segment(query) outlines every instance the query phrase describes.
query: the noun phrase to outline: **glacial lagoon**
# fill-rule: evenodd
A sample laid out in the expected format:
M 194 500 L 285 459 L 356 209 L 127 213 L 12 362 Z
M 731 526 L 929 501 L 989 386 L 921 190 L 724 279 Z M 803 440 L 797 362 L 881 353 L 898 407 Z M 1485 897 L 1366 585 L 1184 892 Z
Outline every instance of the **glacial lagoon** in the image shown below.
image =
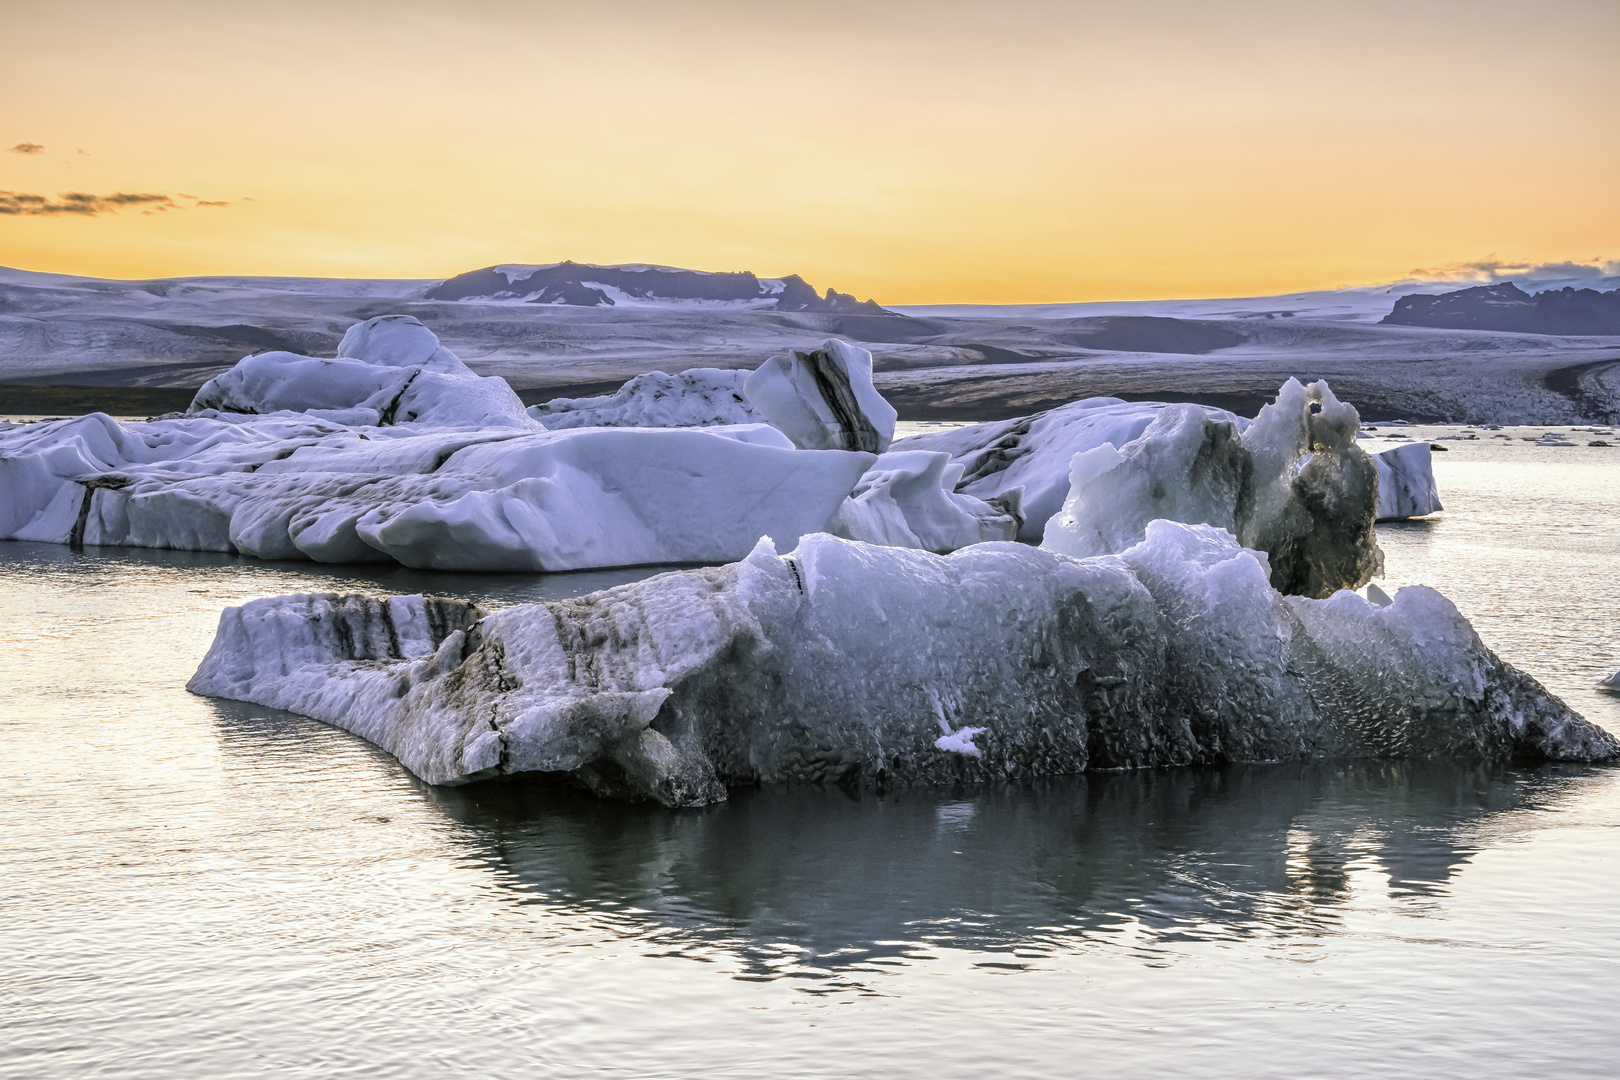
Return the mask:
M 983 790 L 853 794 L 837 789 L 757 789 L 697 812 L 613 804 L 523 781 L 430 789 L 362 740 L 302 717 L 185 693 L 222 608 L 256 596 L 324 589 L 448 593 L 491 606 L 581 594 L 649 571 L 503 576 L 271 563 L 199 554 L 0 543 L 0 742 L 6 787 L 0 920 L 6 1025 L 0 1076 L 436 1076 L 499 1072 L 567 1076 L 1137 1076 L 1610 1075 L 1620 1000 L 1620 769 L 1564 766 L 1528 770 L 1374 763 L 1109 773 Z M 1620 731 L 1620 698 L 1592 688 L 1620 666 L 1620 448 L 1534 445 L 1530 432 L 1378 429 L 1364 445 L 1379 450 L 1409 436 L 1434 437 L 1443 516 L 1380 527 L 1388 590 L 1424 582 L 1451 596 L 1489 645 L 1595 722 Z

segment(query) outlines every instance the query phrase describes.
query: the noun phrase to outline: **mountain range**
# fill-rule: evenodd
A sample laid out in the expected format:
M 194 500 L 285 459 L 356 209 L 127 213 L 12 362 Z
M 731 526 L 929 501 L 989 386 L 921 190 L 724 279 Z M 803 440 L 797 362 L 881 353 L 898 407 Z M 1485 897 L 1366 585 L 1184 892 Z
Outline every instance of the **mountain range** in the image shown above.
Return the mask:
M 1497 284 L 1478 286 L 1436 295 L 1404 295 L 1397 300 L 1391 313 L 1382 320 L 1382 324 L 1449 329 L 1470 329 L 1558 335 L 1620 335 L 1620 289 L 1606 292 L 1568 287 L 1529 294 L 1510 281 Z
M 761 279 L 751 272 L 707 272 L 652 265 L 593 265 L 566 261 L 558 264 L 493 266 L 457 275 L 427 290 L 425 300 L 495 302 L 502 301 L 583 307 L 603 307 L 694 303 L 763 310 L 874 315 L 893 314 L 871 300 L 863 301 L 829 288 L 823 296 L 798 275 Z

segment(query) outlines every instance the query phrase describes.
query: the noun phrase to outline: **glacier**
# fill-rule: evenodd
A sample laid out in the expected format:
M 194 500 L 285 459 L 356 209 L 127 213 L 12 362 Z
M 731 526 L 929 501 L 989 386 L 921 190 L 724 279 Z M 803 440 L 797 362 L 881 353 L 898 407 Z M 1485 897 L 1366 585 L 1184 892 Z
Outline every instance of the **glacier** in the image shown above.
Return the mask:
M 190 690 L 308 714 L 369 739 L 429 784 L 458 784 L 504 774 L 550 774 L 602 795 L 690 807 L 720 801 L 736 785 L 798 781 L 866 786 L 994 782 L 1092 769 L 1364 757 L 1536 761 L 1609 761 L 1620 744 L 1490 652 L 1455 608 L 1431 588 L 1407 587 L 1382 606 L 1344 589 L 1322 600 L 1283 594 L 1272 587 L 1267 557 L 1216 526 L 1152 520 L 1141 541 L 1116 554 L 1080 557 L 1008 542 L 980 543 L 946 555 L 809 534 L 784 556 L 766 538 L 736 564 L 672 572 L 572 600 L 520 605 L 488 614 L 457 600 L 317 594 L 260 599 L 226 610 Z

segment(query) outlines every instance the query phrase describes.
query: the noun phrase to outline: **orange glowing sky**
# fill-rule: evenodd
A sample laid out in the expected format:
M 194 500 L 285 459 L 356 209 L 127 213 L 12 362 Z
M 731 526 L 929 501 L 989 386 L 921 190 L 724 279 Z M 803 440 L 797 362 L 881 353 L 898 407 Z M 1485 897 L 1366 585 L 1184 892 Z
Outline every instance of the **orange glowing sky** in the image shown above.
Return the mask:
M 210 273 L 431 278 L 501 262 L 646 262 L 804 277 L 886 303 L 1017 302 L 1250 295 L 1394 280 L 1412 271 L 1491 256 L 1540 262 L 1620 255 L 1620 2 L 1272 2 L 726 3 L 436 3 L 0 3 L 6 57 L 0 75 L 1 192 L 60 202 L 64 193 L 169 195 L 173 210 L 138 204 L 86 213 L 0 213 L 0 265 L 78 274 L 138 277 Z

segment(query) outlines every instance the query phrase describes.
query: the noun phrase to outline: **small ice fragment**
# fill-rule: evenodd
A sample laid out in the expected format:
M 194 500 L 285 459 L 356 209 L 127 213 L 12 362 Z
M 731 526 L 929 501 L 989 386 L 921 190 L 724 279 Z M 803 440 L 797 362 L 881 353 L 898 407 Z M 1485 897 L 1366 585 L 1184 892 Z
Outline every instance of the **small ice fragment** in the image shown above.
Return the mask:
M 1366 588 L 1366 596 L 1369 602 L 1378 607 L 1388 607 L 1394 602 L 1389 595 L 1375 584 L 1369 582 Z

